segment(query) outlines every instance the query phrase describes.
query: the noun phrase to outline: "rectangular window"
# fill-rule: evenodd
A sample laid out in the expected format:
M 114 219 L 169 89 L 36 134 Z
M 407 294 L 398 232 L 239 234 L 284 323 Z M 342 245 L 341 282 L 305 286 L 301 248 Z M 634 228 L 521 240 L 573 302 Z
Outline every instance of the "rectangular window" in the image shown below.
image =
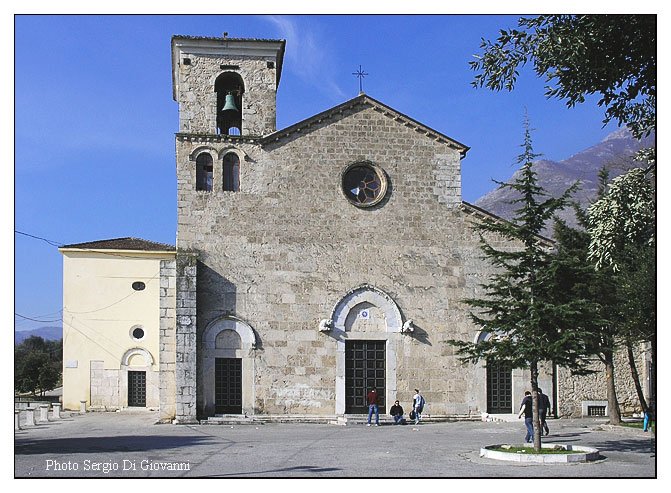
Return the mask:
M 588 406 L 587 413 L 588 416 L 605 416 L 606 408 L 606 406 Z

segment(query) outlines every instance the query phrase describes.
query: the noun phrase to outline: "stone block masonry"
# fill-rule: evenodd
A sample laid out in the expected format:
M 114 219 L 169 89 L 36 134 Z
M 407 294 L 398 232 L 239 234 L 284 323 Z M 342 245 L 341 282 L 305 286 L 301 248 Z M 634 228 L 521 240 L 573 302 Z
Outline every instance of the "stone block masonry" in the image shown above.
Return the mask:
M 175 402 L 175 422 L 180 423 L 196 423 L 196 413 L 196 307 L 189 302 L 196 298 L 197 255 L 189 252 L 178 252 L 176 263 L 176 300 L 175 349 L 175 385 L 176 389 Z
M 159 420 L 164 421 L 170 421 L 175 417 L 176 403 L 176 301 L 176 260 L 162 260 L 160 264 L 160 271 L 161 287 L 159 307 L 160 311 L 159 328 L 159 367 L 160 375 L 159 379 L 160 413 Z

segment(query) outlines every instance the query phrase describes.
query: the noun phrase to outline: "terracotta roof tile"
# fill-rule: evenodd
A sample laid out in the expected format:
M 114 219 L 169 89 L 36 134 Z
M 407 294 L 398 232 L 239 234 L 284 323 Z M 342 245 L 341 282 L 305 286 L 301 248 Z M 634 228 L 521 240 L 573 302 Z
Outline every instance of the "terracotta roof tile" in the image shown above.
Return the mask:
M 155 251 L 175 251 L 177 247 L 170 245 L 132 237 L 126 237 L 120 238 L 64 245 L 59 248 L 86 249 L 107 249 L 130 250 Z

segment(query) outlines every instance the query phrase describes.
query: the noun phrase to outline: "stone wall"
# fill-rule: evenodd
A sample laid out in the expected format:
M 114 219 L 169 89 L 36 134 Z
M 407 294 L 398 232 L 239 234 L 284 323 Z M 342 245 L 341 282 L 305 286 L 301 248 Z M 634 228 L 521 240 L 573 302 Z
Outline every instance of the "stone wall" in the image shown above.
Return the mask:
M 569 417 L 582 417 L 584 410 L 583 401 L 607 401 L 606 378 L 603 363 L 595 358 L 590 368 L 596 372 L 585 376 L 574 376 L 569 369 L 559 368 L 559 395 L 560 399 L 559 412 L 560 416 Z M 642 410 L 636 391 L 627 355 L 626 350 L 621 350 L 616 353 L 614 358 L 616 394 L 622 415 L 629 415 Z M 649 398 L 646 382 L 647 373 L 646 354 L 643 350 L 635 351 L 638 372 L 645 398 Z
M 120 408 L 119 389 L 119 369 L 104 369 L 104 365 L 103 361 L 90 361 L 90 407 L 94 409 L 105 410 L 115 410 Z
M 160 410 L 159 420 L 170 421 L 175 417 L 176 401 L 176 368 L 175 364 L 176 354 L 176 344 L 175 340 L 176 330 L 176 260 L 160 260 L 160 310 L 159 329 L 160 333 L 159 344 L 159 364 L 160 378 L 159 382 Z
M 175 408 L 175 418 L 177 423 L 190 423 L 196 421 L 196 320 L 196 291 L 197 259 L 196 255 L 185 252 L 179 252 L 176 261 L 176 319 L 175 342 L 175 383 L 176 387 Z

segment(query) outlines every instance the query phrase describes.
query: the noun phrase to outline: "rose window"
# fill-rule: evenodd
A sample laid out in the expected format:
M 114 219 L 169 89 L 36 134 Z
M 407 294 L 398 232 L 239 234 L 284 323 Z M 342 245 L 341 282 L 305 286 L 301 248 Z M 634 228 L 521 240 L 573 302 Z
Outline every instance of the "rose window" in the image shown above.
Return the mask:
M 349 166 L 343 173 L 342 188 L 345 195 L 353 204 L 362 207 L 368 207 L 377 203 L 383 198 L 387 188 L 386 178 L 383 171 L 377 167 L 367 163 L 359 163 Z

